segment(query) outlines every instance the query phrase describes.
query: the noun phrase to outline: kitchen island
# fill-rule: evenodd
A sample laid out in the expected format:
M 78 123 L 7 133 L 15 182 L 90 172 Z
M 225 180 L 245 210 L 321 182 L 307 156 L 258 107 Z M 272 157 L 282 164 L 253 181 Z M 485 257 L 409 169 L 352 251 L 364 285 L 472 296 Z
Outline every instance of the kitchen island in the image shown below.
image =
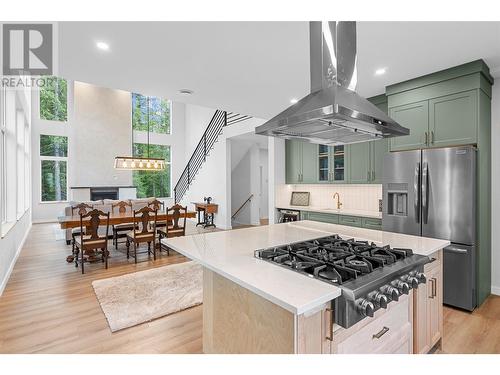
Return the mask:
M 309 221 L 301 221 L 258 227 L 209 233 L 161 240 L 164 244 L 204 266 L 203 347 L 204 353 L 318 353 L 343 352 L 352 346 L 352 342 L 344 343 L 351 335 L 359 338 L 365 326 L 391 311 L 401 315 L 406 307 L 408 321 L 402 323 L 413 324 L 414 297 L 412 293 L 399 299 L 398 303 L 376 312 L 374 318 L 367 318 L 347 330 L 333 324 L 334 314 L 331 301 L 341 296 L 342 290 L 338 286 L 306 276 L 254 257 L 255 250 L 315 239 L 337 234 L 344 238 L 352 237 L 382 245 L 410 248 L 417 254 L 428 255 L 438 254 L 442 248 L 448 245 L 446 241 Z M 405 337 L 409 344 L 408 351 L 413 351 L 413 338 Z M 384 336 L 380 342 L 385 342 L 393 333 Z M 417 304 L 422 311 L 423 304 Z M 429 336 L 426 329 L 426 343 Z M 435 289 L 441 287 L 436 284 Z

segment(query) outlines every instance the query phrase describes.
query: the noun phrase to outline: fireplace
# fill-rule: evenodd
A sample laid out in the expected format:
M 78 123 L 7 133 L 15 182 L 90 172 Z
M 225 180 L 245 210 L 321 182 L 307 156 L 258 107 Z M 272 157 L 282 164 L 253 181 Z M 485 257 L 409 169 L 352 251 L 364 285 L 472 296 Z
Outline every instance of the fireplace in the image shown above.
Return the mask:
M 90 188 L 90 197 L 92 201 L 99 200 L 108 199 L 113 200 L 117 200 L 119 195 L 119 188 L 107 187 L 97 187 L 95 188 Z

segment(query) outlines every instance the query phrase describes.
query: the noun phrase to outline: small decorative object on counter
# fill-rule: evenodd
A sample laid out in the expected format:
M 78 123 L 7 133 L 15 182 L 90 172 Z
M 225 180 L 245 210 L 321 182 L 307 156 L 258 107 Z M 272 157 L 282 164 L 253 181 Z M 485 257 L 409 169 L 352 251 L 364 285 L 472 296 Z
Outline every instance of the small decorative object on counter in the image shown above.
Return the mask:
M 204 202 L 209 205 L 211 203 L 212 199 L 212 197 L 204 197 Z
M 310 192 L 294 192 L 296 191 L 292 192 L 290 204 L 292 206 L 309 206 L 310 196 Z

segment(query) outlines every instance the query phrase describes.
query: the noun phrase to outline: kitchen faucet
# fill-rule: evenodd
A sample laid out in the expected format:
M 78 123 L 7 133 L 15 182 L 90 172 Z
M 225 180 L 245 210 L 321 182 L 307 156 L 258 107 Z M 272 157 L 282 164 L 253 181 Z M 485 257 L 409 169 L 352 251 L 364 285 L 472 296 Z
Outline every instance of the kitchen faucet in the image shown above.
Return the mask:
M 338 192 L 335 192 L 333 196 L 334 201 L 336 196 L 337 198 L 337 209 L 340 210 L 342 205 L 342 203 L 340 201 L 340 196 Z

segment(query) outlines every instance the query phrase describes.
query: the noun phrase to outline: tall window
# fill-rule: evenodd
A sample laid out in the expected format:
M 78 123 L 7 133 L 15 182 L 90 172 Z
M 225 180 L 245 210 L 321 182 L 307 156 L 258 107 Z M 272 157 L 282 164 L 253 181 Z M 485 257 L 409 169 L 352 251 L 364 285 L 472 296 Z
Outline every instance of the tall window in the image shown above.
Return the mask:
M 64 79 L 56 77 L 45 77 L 44 81 L 44 85 L 40 90 L 40 119 L 45 120 L 67 122 L 67 81 Z
M 133 130 L 140 131 L 148 131 L 148 112 L 149 114 L 149 131 L 154 133 L 163 134 L 170 134 L 171 125 L 170 124 L 171 102 L 157 97 L 149 97 L 149 113 L 148 110 L 148 97 L 138 94 L 132 93 L 132 120 Z
M 167 162 L 164 170 L 152 172 L 153 171 L 133 171 L 133 181 L 135 186 L 137 186 L 137 198 L 156 197 L 166 198 L 171 196 L 170 191 L 170 146 L 151 144 L 149 150 L 149 157 L 156 158 L 164 158 Z M 133 156 L 146 157 L 148 156 L 147 144 L 139 143 L 133 143 Z
M 25 123 L 24 112 L 21 110 L 17 110 L 16 117 L 16 133 L 17 143 L 16 148 L 17 156 L 16 161 L 17 159 L 17 220 L 21 217 L 25 211 L 25 201 L 24 197 L 25 193 L 25 167 L 26 169 L 25 162 L 26 159 L 24 154 L 25 152 Z
M 171 133 L 171 102 L 157 97 L 149 97 L 138 94 L 132 93 L 132 126 L 135 140 L 141 132 L 148 132 L 165 135 Z M 165 137 L 153 137 L 154 141 L 150 144 L 149 151 L 149 157 L 154 158 L 163 158 L 167 161 L 165 169 L 159 172 L 143 171 L 133 171 L 133 177 L 134 185 L 137 186 L 137 195 L 139 198 L 152 197 L 166 198 L 171 196 L 171 169 L 170 162 L 171 158 L 170 145 L 165 141 Z M 140 157 L 148 157 L 148 144 L 134 141 L 133 146 L 133 155 Z
M 40 135 L 40 148 L 41 170 L 41 202 L 58 201 L 67 201 L 67 164 L 68 142 L 67 137 L 62 136 Z

